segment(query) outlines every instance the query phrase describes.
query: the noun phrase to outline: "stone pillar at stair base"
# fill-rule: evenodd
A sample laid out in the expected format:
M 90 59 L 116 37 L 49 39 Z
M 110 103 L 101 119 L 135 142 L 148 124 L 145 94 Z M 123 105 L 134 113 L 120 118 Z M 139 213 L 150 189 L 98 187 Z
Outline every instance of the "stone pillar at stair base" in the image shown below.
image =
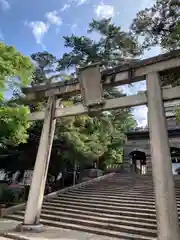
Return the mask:
M 43 224 L 35 224 L 31 225 L 25 224 L 20 224 L 16 227 L 16 231 L 21 232 L 29 232 L 40 233 L 45 231 L 45 226 L 44 228 Z
M 44 230 L 43 224 L 40 224 L 40 216 L 44 194 L 45 185 L 46 181 L 51 151 L 54 134 L 55 127 L 56 121 L 54 117 L 56 105 L 56 100 L 54 96 L 50 96 L 48 101 L 45 118 L 41 135 L 39 146 L 34 169 L 32 181 L 29 193 L 23 224 L 19 225 L 17 228 L 18 231 L 27 231 L 40 232 Z
M 174 182 L 172 172 L 171 159 L 169 147 L 169 143 L 167 131 L 166 122 L 163 103 L 162 99 L 162 95 L 160 83 L 160 78 L 158 73 L 150 73 L 147 77 L 148 106 L 149 110 L 149 119 L 151 150 L 152 165 L 153 175 L 153 179 L 155 191 L 156 207 L 156 211 L 158 230 L 158 240 L 180 240 L 180 233 L 178 216 L 176 200 L 175 193 Z

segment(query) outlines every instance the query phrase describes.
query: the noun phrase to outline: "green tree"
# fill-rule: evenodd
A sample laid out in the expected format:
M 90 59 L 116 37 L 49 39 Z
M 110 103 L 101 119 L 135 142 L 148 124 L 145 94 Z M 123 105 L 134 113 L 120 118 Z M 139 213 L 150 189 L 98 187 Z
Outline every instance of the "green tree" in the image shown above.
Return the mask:
M 38 52 L 31 55 L 31 59 L 33 60 L 35 67 L 34 74 L 33 72 L 33 77 L 31 82 L 31 86 L 42 84 L 49 84 L 53 82 L 64 80 L 68 80 L 69 78 L 70 77 L 66 75 L 61 73 L 62 72 L 57 71 L 57 61 L 56 57 L 52 54 L 46 51 L 42 52 Z M 46 100 L 44 98 L 44 101 L 39 102 L 35 102 L 28 104 L 31 110 L 32 111 L 36 111 L 40 110 L 45 107 Z
M 14 107 L 10 107 L 7 105 L 5 105 L 0 107 L 0 140 L 1 146 L 14 145 L 19 145 L 20 143 L 24 143 L 27 141 L 28 137 L 27 130 L 30 126 L 30 124 L 28 120 L 28 117 L 29 111 L 27 107 L 20 106 Z
M 65 53 L 62 58 L 58 62 L 58 69 L 63 70 L 68 68 L 79 67 L 96 62 L 101 62 L 103 68 L 105 68 L 114 66 L 118 64 L 125 64 L 130 61 L 134 61 L 134 57 L 139 55 L 141 53 L 141 49 L 138 44 L 137 39 L 130 34 L 121 30 L 121 28 L 111 23 L 111 19 L 104 19 L 100 21 L 94 20 L 89 24 L 89 28 L 87 32 L 91 33 L 96 32 L 100 35 L 100 38 L 97 42 L 88 37 L 84 36 L 77 36 L 73 35 L 69 37 L 70 36 L 64 36 L 65 43 L 65 47 L 72 49 L 69 53 Z
M 4 95 L 4 91 L 7 90 L 7 87 L 12 87 L 21 86 L 25 84 L 29 84 L 31 82 L 32 78 L 33 69 L 33 65 L 29 57 L 26 57 L 16 50 L 15 47 L 5 45 L 4 43 L 0 42 L 0 93 L 2 98 Z
M 103 69 L 115 66 L 119 64 L 123 65 L 137 60 L 133 58 L 137 56 L 141 53 L 141 49 L 135 37 L 133 37 L 128 33 L 121 31 L 121 28 L 111 23 L 111 19 L 104 19 L 100 21 L 93 20 L 89 25 L 88 32 L 92 33 L 94 30 L 100 34 L 100 39 L 97 41 L 93 41 L 92 39 L 85 36 L 68 36 L 64 37 L 66 47 L 71 49 L 70 53 L 65 53 L 58 62 L 58 70 L 74 69 L 80 67 L 96 62 L 100 62 Z M 125 132 L 137 125 L 131 114 L 130 109 L 122 109 L 124 110 L 113 111 L 102 114 L 98 117 L 87 117 L 84 123 L 82 117 L 78 117 L 78 121 L 83 125 L 76 127 L 77 121 L 77 117 L 74 118 L 72 129 L 68 127 L 68 137 L 75 147 L 84 153 L 86 155 L 91 156 L 91 159 L 98 159 L 103 155 L 107 156 L 115 161 L 121 160 L 122 152 L 122 147 L 126 139 Z M 120 97 L 123 95 L 116 87 L 105 92 L 105 98 L 108 99 L 116 97 Z
M 149 48 L 153 46 L 158 45 L 162 47 L 162 49 L 167 51 L 171 50 L 175 50 L 180 48 L 180 4 L 179 0 L 156 0 L 155 4 L 151 7 L 143 10 L 138 13 L 136 17 L 133 21 L 131 28 L 131 30 L 135 35 L 139 37 L 143 37 L 143 48 Z M 179 74 L 175 73 L 166 75 L 163 81 L 163 85 L 169 85 L 176 86 L 180 84 L 180 79 Z M 180 120 L 180 112 L 177 108 L 177 119 Z
M 52 54 L 46 51 L 42 52 L 40 52 L 32 54 L 31 57 L 35 64 L 35 70 L 33 75 L 33 79 L 31 83 L 32 87 L 33 85 L 42 84 L 47 84 L 51 83 L 55 81 L 65 80 L 67 79 L 67 75 L 63 74 L 58 71 L 57 70 L 57 61 L 56 57 Z
M 14 47 L 8 46 L 1 42 L 0 45 L 0 94 L 1 98 L 0 107 L 0 136 L 1 146 L 5 146 L 9 144 L 12 145 L 16 145 L 27 140 L 28 136 L 26 132 L 29 126 L 28 119 L 28 108 L 23 106 L 18 106 L 17 104 L 13 104 L 6 100 L 4 97 L 6 91 L 13 91 L 17 89 L 30 83 L 32 78 L 34 67 L 29 57 L 26 57 L 16 50 Z
M 164 51 L 168 51 L 172 50 L 179 49 L 180 45 L 180 4 L 178 0 L 157 0 L 152 7 L 144 9 L 137 14 L 131 26 L 131 32 L 136 36 L 144 40 L 142 45 L 144 49 L 148 49 L 152 47 L 157 45 L 161 47 Z M 163 85 L 170 85 L 175 86 L 179 85 L 180 81 L 179 75 L 176 73 L 169 73 L 162 78 Z
M 39 53 L 32 54 L 31 57 L 34 62 L 36 67 L 34 73 L 33 80 L 31 83 L 31 85 L 49 83 L 50 81 L 50 76 L 54 75 L 55 69 L 54 65 L 56 61 L 56 57 L 51 54 L 47 52 L 37 52 Z
M 143 44 L 145 48 L 150 47 L 156 45 L 160 45 L 164 49 L 173 50 L 171 49 L 176 49 L 180 47 L 180 4 L 179 0 L 156 0 L 155 4 L 151 7 L 143 10 L 138 13 L 132 24 L 131 29 L 134 34 L 139 37 L 143 37 L 144 41 Z
M 136 125 L 136 123 L 132 117 L 130 109 L 125 109 L 101 114 L 95 117 L 83 116 L 66 117 L 58 120 L 55 135 L 55 139 L 62 143 L 59 153 L 59 160 L 63 160 L 64 162 L 73 164 L 75 160 L 78 164 L 82 165 L 96 161 L 107 152 L 108 157 L 113 159 L 113 161 L 118 161 L 122 155 L 122 146 L 125 140 L 125 132 Z M 98 61 L 101 61 L 102 67 L 105 68 L 114 66 L 119 63 L 124 64 L 130 61 L 135 61 L 131 58 L 135 56 L 140 52 L 136 39 L 133 38 L 127 33 L 122 32 L 120 28 L 113 25 L 110 20 L 94 21 L 89 25 L 89 31 L 100 31 L 102 36 L 98 42 L 95 42 L 88 38 L 84 37 L 79 37 L 73 36 L 69 37 L 65 37 L 65 46 L 71 47 L 72 51 L 68 54 L 65 54 L 58 62 L 53 55 L 47 52 L 33 54 L 32 57 L 36 67 L 32 85 L 37 84 L 48 84 L 52 81 L 72 78 L 62 74 L 63 70 L 70 68 L 74 68 Z M 105 92 L 105 97 L 109 99 L 113 97 L 120 97 L 123 95 L 118 89 L 114 88 Z M 81 97 L 77 96 L 69 99 L 63 103 L 66 107 L 81 101 Z M 30 107 L 31 110 L 37 110 L 37 105 L 38 105 L 40 109 L 44 108 L 45 101 L 44 101 Z M 32 132 L 42 127 L 42 124 L 34 123 L 31 127 Z M 107 27 L 108 31 L 104 31 Z

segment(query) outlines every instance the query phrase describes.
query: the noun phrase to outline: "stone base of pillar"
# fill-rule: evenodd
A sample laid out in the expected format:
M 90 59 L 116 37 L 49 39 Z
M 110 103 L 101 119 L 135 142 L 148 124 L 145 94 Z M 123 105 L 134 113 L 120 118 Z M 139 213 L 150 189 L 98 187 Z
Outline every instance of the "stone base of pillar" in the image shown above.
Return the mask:
M 20 224 L 16 227 L 16 231 L 19 232 L 30 232 L 39 233 L 45 231 L 45 227 L 41 224 L 27 225 L 29 224 Z

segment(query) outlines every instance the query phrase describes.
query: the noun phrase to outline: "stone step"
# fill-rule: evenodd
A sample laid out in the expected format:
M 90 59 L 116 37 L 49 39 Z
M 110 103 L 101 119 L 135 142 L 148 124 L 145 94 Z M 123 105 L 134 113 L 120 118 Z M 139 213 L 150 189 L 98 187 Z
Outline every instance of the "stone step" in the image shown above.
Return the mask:
M 114 190 L 118 191 L 123 190 L 129 190 L 127 189 L 131 190 L 131 189 L 135 192 L 140 192 L 146 190 L 151 193 L 155 192 L 154 191 L 153 187 L 147 187 L 147 183 L 148 184 L 147 182 L 144 186 L 140 186 L 136 187 L 132 184 L 126 185 L 128 186 L 120 185 L 121 184 L 117 185 L 118 184 L 107 187 L 105 186 L 98 186 L 98 185 L 90 187 L 83 187 L 76 189 L 68 190 L 71 191 L 77 191 L 81 190 L 84 191 L 82 190 L 89 191 L 95 191 L 99 190 L 103 191 L 110 192 Z M 180 189 L 177 185 L 176 188 L 176 192 L 180 192 Z
M 102 204 L 92 203 L 86 202 L 82 203 L 78 201 L 72 201 L 74 202 L 69 201 L 68 204 L 66 201 L 62 200 L 56 201 L 58 202 L 53 202 L 53 200 L 49 202 L 45 202 L 42 204 L 50 204 L 56 206 L 68 205 L 69 206 L 77 206 L 75 207 L 82 206 L 88 207 L 95 208 L 93 207 L 99 208 L 103 208 L 113 210 L 118 210 L 137 211 L 142 213 L 146 212 L 147 213 L 155 213 L 155 209 L 146 207 L 146 206 L 142 208 L 137 205 L 129 206 L 123 206 L 119 205 L 115 206 L 116 205 Z
M 45 225 L 82 231 L 127 240 L 142 240 L 155 240 L 157 236 L 156 214 L 155 205 L 155 200 L 153 188 L 152 177 L 142 176 L 133 176 L 118 174 L 116 174 L 100 181 L 74 189 L 70 189 L 66 192 L 61 193 L 53 198 L 44 200 L 41 215 L 41 223 Z M 6 218 L 22 221 L 24 216 L 25 210 L 20 210 L 13 214 L 9 214 Z M 177 202 L 180 220 L 180 179 L 175 181 Z
M 107 203 L 101 202 L 102 203 L 83 201 L 85 202 L 73 200 L 53 200 L 48 202 L 49 201 L 44 202 L 44 206 L 45 205 L 51 204 L 51 206 L 64 206 L 62 205 L 71 206 L 75 207 L 74 206 L 78 207 L 78 206 L 94 208 L 94 207 L 99 208 L 113 210 L 117 211 L 118 210 L 130 211 L 135 212 L 144 213 L 156 213 L 156 211 L 155 206 L 139 204 L 134 203 L 120 204 L 116 204 L 116 206 L 113 202 L 113 204 L 106 202 Z M 177 205 L 178 211 L 180 211 L 180 206 L 179 204 Z
M 137 182 L 136 180 L 131 180 L 133 181 L 119 181 L 119 182 L 117 181 L 113 183 L 114 182 L 109 182 L 104 184 L 104 182 L 102 185 L 102 181 L 100 184 L 95 183 L 91 183 L 93 184 L 86 186 L 88 187 L 84 186 L 81 186 L 81 188 L 83 188 L 92 189 L 97 187 L 99 188 L 103 188 L 103 186 L 108 188 L 115 187 L 126 187 L 128 188 L 130 186 L 134 186 L 135 188 L 144 187 L 148 184 L 148 188 L 152 189 L 153 187 L 152 183 L 146 182 L 142 184 L 141 182 Z
M 84 213 L 78 213 L 77 215 L 77 212 L 73 213 L 73 212 L 62 211 L 58 209 L 59 210 L 54 211 L 52 210 L 42 209 L 42 214 L 47 214 L 52 216 L 70 217 L 74 219 L 95 220 L 94 221 L 102 222 L 110 224 L 126 225 L 131 226 L 144 228 L 156 230 L 157 228 L 156 221 L 151 222 L 149 221 L 145 221 L 148 219 L 142 218 L 129 218 L 125 217 L 117 216 L 113 218 L 112 215 L 105 215 L 99 214 L 99 216 L 96 214 L 86 212 Z M 17 214 L 20 215 L 24 216 L 25 212 L 26 211 L 18 211 Z
M 125 197 L 133 199 L 137 199 L 141 200 L 141 199 L 146 200 L 153 199 L 154 201 L 155 197 L 153 193 L 148 195 L 144 192 L 146 192 L 145 189 L 143 193 L 143 190 L 141 194 L 140 192 L 139 195 L 137 193 L 133 193 L 131 194 L 128 192 L 123 191 L 123 192 L 116 194 L 118 193 L 113 193 L 109 194 L 108 192 L 108 194 L 105 192 L 97 192 L 93 191 L 95 192 L 83 191 L 79 191 L 75 190 L 77 191 L 68 191 L 68 193 L 66 193 L 63 195 L 68 194 L 73 194 L 77 196 L 86 195 L 93 196 L 91 197 L 96 196 L 100 196 L 98 197 L 104 196 L 102 197 L 106 196 L 112 198 L 118 198 L 122 196 Z M 176 193 L 176 199 L 180 201 L 180 193 Z
M 76 212 L 78 213 L 85 212 L 89 215 L 92 215 L 96 213 L 96 214 L 102 216 L 104 213 L 104 215 L 108 214 L 115 218 L 141 218 L 145 221 L 150 222 L 156 222 L 156 218 L 155 214 L 150 214 L 138 213 L 127 211 L 114 211 L 106 209 L 102 209 L 83 207 L 76 207 L 76 208 L 66 205 L 68 206 L 57 206 L 45 205 L 47 206 L 43 206 L 43 210 L 56 211 L 60 210 L 71 213 L 72 212 Z
M 129 181 L 125 180 L 119 180 L 118 182 L 117 178 L 114 182 L 110 181 L 107 182 L 93 183 L 87 186 L 82 186 L 82 188 L 86 188 L 91 189 L 95 187 L 103 187 L 103 186 L 108 188 L 115 187 L 123 186 L 126 187 L 131 186 L 135 186 L 135 188 L 143 187 L 147 185 L 148 183 L 148 186 L 147 187 L 152 189 L 153 188 L 153 184 L 151 182 L 147 181 L 142 183 L 141 181 L 137 182 L 137 181 L 133 179 Z
M 130 206 L 130 205 L 134 206 L 135 204 L 139 206 L 144 207 L 149 206 L 147 207 L 154 208 L 155 206 L 155 201 L 153 200 L 149 201 L 139 200 L 139 198 L 137 198 L 138 200 L 130 198 L 124 198 L 126 199 L 119 197 L 121 198 L 114 199 L 110 198 L 110 200 L 106 198 L 106 195 L 104 198 L 100 197 L 98 198 L 90 196 L 71 195 L 67 194 L 69 195 L 59 195 L 58 197 L 54 197 L 53 199 L 46 200 L 47 202 L 51 201 L 55 203 L 60 201 L 61 200 L 68 202 L 70 201 L 72 202 L 76 201 L 81 202 L 85 202 L 97 204 L 101 203 L 106 204 L 117 206 L 121 205 L 122 206 Z M 180 206 L 180 200 L 177 199 L 177 204 L 179 208 Z
M 138 191 L 130 189 L 126 190 L 128 189 L 119 189 L 118 191 L 116 190 L 112 191 L 100 190 L 99 189 L 92 191 L 87 190 L 75 191 L 68 191 L 71 193 L 87 193 L 91 194 L 92 193 L 96 193 L 110 195 L 115 195 L 113 196 L 122 195 L 134 196 L 138 196 L 143 194 L 143 195 L 147 197 L 151 197 L 155 195 L 154 194 L 153 192 L 148 192 L 148 190 L 143 189 L 145 190 Z M 179 194 L 178 192 L 175 193 Z
M 17 234 L 11 233 L 0 233 L 1 235 L 0 240 L 32 240 L 32 238 L 24 236 L 18 236 Z M 33 240 L 38 240 L 34 238 L 33 238 Z
M 113 186 L 111 189 L 101 188 L 103 189 L 97 188 L 93 189 L 89 189 L 83 188 L 85 189 L 78 188 L 80 189 L 73 189 L 68 191 L 71 192 L 75 192 L 73 191 L 78 192 L 80 191 L 85 192 L 98 192 L 107 193 L 105 194 L 109 193 L 113 194 L 114 193 L 118 193 L 118 194 L 123 192 L 128 191 L 129 193 L 136 194 L 140 193 L 144 191 L 146 191 L 146 195 L 151 195 L 155 192 L 151 191 L 149 191 L 145 188 L 142 188 L 138 190 L 139 189 L 134 189 L 133 186 L 128 188 L 123 188 L 119 187 L 118 189 L 114 189 Z
M 88 218 L 88 216 L 96 216 L 109 218 L 110 217 L 114 219 L 127 220 L 131 220 L 135 221 L 151 223 L 156 224 L 156 220 L 155 215 L 149 214 L 137 214 L 132 212 L 116 211 L 109 210 L 103 209 L 99 209 L 95 211 L 91 208 L 86 208 L 85 210 L 79 209 L 74 209 L 67 205 L 66 207 L 57 206 L 46 205 L 48 206 L 43 206 L 42 211 L 49 212 L 56 212 L 57 214 L 61 213 L 68 214 L 77 214 L 78 217 L 80 213 L 81 214 L 85 214 Z M 24 212 L 24 210 L 21 211 Z M 131 214 L 130 216 L 128 215 Z
M 127 195 L 132 197 L 136 197 L 140 196 L 141 197 L 151 198 L 153 197 L 154 199 L 154 194 L 152 193 L 147 193 L 146 190 L 144 190 L 140 192 L 134 192 L 131 190 L 127 191 L 121 190 L 115 192 L 113 191 L 109 192 L 103 191 L 97 191 L 99 190 L 94 191 L 90 191 L 78 189 L 77 190 L 67 191 L 70 193 L 77 194 L 81 193 L 79 194 L 94 194 L 116 196 L 127 196 Z
M 138 196 L 138 198 L 127 197 L 123 197 L 113 198 L 113 196 L 112 196 L 108 198 L 107 197 L 106 195 L 99 197 L 94 196 L 90 195 L 80 195 L 67 194 L 63 195 L 60 195 L 51 199 L 47 200 L 47 201 L 51 201 L 51 200 L 55 202 L 61 200 L 73 201 L 78 200 L 79 202 L 83 202 L 85 201 L 89 202 L 106 203 L 111 204 L 111 203 L 115 205 L 120 204 L 133 203 L 146 205 L 150 206 L 154 206 L 155 204 L 155 200 L 150 199 L 145 201 L 145 199 L 140 200 Z M 178 197 L 177 199 L 177 203 L 180 204 L 180 200 Z
M 109 198 L 106 197 L 108 196 L 100 197 L 92 197 L 91 195 L 87 196 L 81 195 L 65 194 L 67 195 L 59 195 L 58 197 L 54 197 L 53 200 L 57 200 L 61 199 L 66 200 L 77 200 L 81 202 L 81 201 L 96 202 L 108 203 L 117 204 L 130 203 L 141 204 L 145 204 L 149 206 L 153 206 L 155 205 L 155 201 L 153 200 L 149 200 L 143 201 L 145 200 L 139 200 L 139 198 L 135 199 L 130 198 L 132 197 L 126 198 L 121 197 L 117 198 L 113 198 L 109 196 Z M 51 201 L 51 199 L 48 200 Z
M 121 207 L 127 208 L 125 207 L 130 207 L 135 208 L 133 207 L 143 208 L 154 209 L 155 207 L 155 205 L 149 204 L 138 203 L 137 201 L 131 202 L 127 202 L 121 201 L 123 202 L 118 202 L 99 200 L 99 201 L 92 199 L 78 199 L 68 198 L 69 197 L 65 198 L 53 199 L 44 201 L 45 203 L 49 203 L 49 202 L 57 204 L 61 203 L 61 202 L 69 204 L 76 203 L 81 204 L 79 203 L 85 204 L 89 204 L 87 205 L 93 204 L 93 206 L 100 206 L 104 205 L 109 206 L 119 207 L 123 208 Z
M 108 189 L 111 189 L 113 187 L 117 188 L 122 186 L 125 187 L 133 186 L 138 189 L 138 188 L 145 187 L 148 183 L 148 186 L 146 186 L 150 189 L 153 189 L 153 185 L 151 183 L 147 182 L 143 183 L 144 184 L 139 183 L 139 184 L 137 182 L 120 181 L 119 182 L 115 181 L 117 182 L 112 183 L 114 182 L 109 182 L 101 184 L 93 183 L 92 184 L 87 186 L 86 188 L 86 186 L 82 186 L 82 188 L 93 189 L 99 187 L 97 188 L 102 188 L 104 187 Z M 138 185 L 136 185 L 137 183 Z
M 75 198 L 84 197 L 92 198 L 96 197 L 104 199 L 118 200 L 118 199 L 125 200 L 126 200 L 143 201 L 144 203 L 149 202 L 153 202 L 155 201 L 154 197 L 148 198 L 149 197 L 137 196 L 133 196 L 135 197 L 124 195 L 126 194 L 116 195 L 108 195 L 95 193 L 91 194 L 87 193 L 89 194 L 77 193 L 73 193 L 67 192 L 69 193 L 59 194 L 59 196 L 57 196 L 57 198 L 63 196 L 71 196 Z
M 127 185 L 125 186 L 132 185 L 136 185 L 137 187 L 139 186 L 135 184 L 139 184 L 140 186 L 144 186 L 148 183 L 149 184 L 148 187 L 152 187 L 153 186 L 153 182 L 148 180 L 149 181 L 142 180 L 138 180 L 135 178 L 131 178 L 133 179 L 115 179 L 102 182 L 95 182 L 87 186 L 88 188 L 92 188 L 94 186 L 103 186 L 103 185 L 108 187 L 113 186 L 118 186 L 123 184 L 124 183 Z
M 145 190 L 149 190 L 144 187 L 136 188 L 132 185 L 130 185 L 126 187 L 120 186 L 119 186 L 115 189 L 113 185 L 111 188 L 101 187 L 97 187 L 99 186 L 92 188 L 83 188 L 73 189 L 69 189 L 69 191 L 80 191 L 78 190 L 87 191 L 99 191 L 112 192 L 114 189 L 119 192 L 121 190 L 127 191 L 140 192 Z M 148 189 L 150 190 L 146 193 L 153 193 L 153 189 Z
M 84 231 L 84 227 L 88 233 L 88 228 L 99 229 L 99 234 L 102 234 L 102 232 L 106 231 L 106 236 L 110 235 L 110 232 L 118 233 L 118 235 L 114 236 L 111 233 L 111 237 L 116 237 L 119 235 L 121 238 L 128 234 L 130 238 L 123 238 L 126 239 L 138 239 L 147 239 L 145 238 L 151 239 L 155 238 L 157 235 L 157 231 L 152 229 L 148 229 L 123 225 L 111 224 L 88 220 L 82 220 L 78 219 L 78 220 L 68 217 L 67 218 L 59 216 L 55 217 L 47 214 L 42 214 L 41 223 L 56 227 L 59 226 L 67 228 L 67 227 L 73 229 L 73 230 L 77 230 L 77 228 L 82 231 Z M 23 221 L 23 216 L 17 215 L 12 215 L 14 214 L 10 215 L 9 214 L 9 218 L 14 219 L 19 221 Z M 94 232 L 92 233 L 96 233 L 98 232 Z
M 50 206 L 55 208 L 64 207 L 64 208 L 68 207 L 80 210 L 87 210 L 91 212 L 94 211 L 105 213 L 110 213 L 118 215 L 121 214 L 129 216 L 137 216 L 141 217 L 145 216 L 149 218 L 154 218 L 154 220 L 156 216 L 155 211 L 145 212 L 138 211 L 136 212 L 133 207 L 133 209 L 128 209 L 124 208 L 120 209 L 113 208 L 115 209 L 110 208 L 112 209 L 106 207 L 106 208 L 95 207 L 89 206 L 78 205 L 78 206 L 75 204 L 68 205 L 66 204 L 56 204 L 48 203 L 50 204 L 44 203 L 43 206 L 44 210 L 45 209 Z

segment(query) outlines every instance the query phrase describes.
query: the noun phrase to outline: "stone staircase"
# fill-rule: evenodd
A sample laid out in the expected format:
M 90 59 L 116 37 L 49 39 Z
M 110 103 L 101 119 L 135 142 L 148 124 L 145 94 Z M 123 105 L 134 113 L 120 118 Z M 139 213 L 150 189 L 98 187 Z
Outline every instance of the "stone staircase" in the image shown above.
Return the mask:
M 117 238 L 130 240 L 134 239 L 141 240 L 139 239 L 149 240 L 156 239 L 157 235 L 156 216 L 153 189 L 152 180 L 150 176 L 132 176 L 125 174 L 116 173 L 115 175 L 111 175 L 104 179 L 86 186 L 77 189 L 73 188 L 50 199 L 44 200 L 41 216 L 41 223 L 45 225 L 88 232 Z M 7 215 L 6 218 L 19 221 L 23 221 L 24 210 L 23 209 L 11 214 Z M 175 179 L 178 208 L 180 214 L 180 179 Z

